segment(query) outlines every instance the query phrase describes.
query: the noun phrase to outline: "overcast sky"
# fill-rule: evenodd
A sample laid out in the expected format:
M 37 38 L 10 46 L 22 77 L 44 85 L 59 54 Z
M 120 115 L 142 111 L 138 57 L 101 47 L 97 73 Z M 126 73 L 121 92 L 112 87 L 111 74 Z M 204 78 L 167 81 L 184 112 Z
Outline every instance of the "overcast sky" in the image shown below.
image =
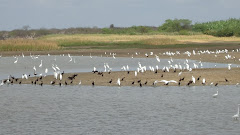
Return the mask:
M 199 22 L 233 18 L 240 18 L 240 0 L 0 0 L 0 30 L 10 30 L 20 28 L 25 25 L 28 25 L 32 28 L 58 28 L 81 27 L 91 27 L 95 26 L 100 27 L 109 27 L 110 23 L 116 26 L 129 26 L 138 25 L 159 26 L 167 19 L 172 19 L 176 18 L 181 19 L 189 19 L 195 22 Z

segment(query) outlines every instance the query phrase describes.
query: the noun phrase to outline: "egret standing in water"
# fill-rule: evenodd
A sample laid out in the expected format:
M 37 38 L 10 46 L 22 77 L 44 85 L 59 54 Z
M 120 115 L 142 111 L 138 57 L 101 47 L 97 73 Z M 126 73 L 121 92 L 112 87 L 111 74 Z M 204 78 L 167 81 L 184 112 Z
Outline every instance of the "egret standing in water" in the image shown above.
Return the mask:
M 18 57 L 15 58 L 17 59 L 14 61 L 15 65 L 18 61 Z
M 238 110 L 237 115 L 236 113 L 233 117 L 234 120 L 237 120 L 239 117 L 239 112 L 240 112 L 239 108 L 240 104 L 238 104 Z
M 39 66 L 40 69 L 42 66 L 42 59 L 41 62 Z
M 213 98 L 217 98 L 218 94 L 218 90 L 217 93 L 213 94 Z

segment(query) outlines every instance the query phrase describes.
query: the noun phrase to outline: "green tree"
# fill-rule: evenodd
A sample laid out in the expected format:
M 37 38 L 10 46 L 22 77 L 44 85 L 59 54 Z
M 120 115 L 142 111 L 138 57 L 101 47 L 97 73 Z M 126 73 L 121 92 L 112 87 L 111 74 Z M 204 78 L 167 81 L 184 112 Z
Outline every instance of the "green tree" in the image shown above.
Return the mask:
M 192 24 L 191 26 L 192 21 L 187 19 L 175 19 L 173 20 L 169 19 L 164 21 L 166 22 L 161 26 L 159 28 L 160 31 L 171 32 L 178 32 L 182 30 L 191 30 L 192 26 Z

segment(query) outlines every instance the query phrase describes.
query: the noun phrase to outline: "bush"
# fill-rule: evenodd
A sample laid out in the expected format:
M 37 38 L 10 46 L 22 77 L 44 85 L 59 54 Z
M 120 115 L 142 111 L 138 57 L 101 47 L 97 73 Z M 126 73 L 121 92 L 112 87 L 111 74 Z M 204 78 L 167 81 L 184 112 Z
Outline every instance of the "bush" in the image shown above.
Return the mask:
M 185 30 L 180 30 L 179 33 L 179 35 L 190 35 L 189 31 Z
M 216 32 L 214 36 L 221 37 L 230 37 L 234 35 L 234 34 L 233 30 L 232 30 L 228 28 L 224 28 L 226 29 L 219 30 Z
M 210 22 L 202 23 L 197 23 L 194 25 L 192 30 L 197 32 L 201 32 L 205 34 L 221 37 L 227 37 L 237 35 L 235 36 L 239 35 L 240 27 L 240 19 L 229 19 L 227 20 L 223 20 Z

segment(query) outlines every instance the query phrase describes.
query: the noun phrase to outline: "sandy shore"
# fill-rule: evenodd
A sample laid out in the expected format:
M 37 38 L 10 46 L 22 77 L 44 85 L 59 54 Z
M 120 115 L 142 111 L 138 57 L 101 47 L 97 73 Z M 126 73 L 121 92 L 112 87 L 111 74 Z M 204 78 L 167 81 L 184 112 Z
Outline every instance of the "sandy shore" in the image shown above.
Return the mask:
M 67 73 L 63 74 L 63 77 L 61 81 L 58 79 L 54 79 L 54 76 L 52 75 L 40 78 L 41 77 L 31 77 L 27 79 L 14 79 L 13 82 L 15 84 L 26 84 L 41 85 L 51 85 L 51 81 L 55 83 L 52 85 L 79 85 L 80 80 L 82 85 L 92 85 L 93 81 L 95 86 L 118 86 L 117 81 L 119 77 L 121 80 L 121 86 L 140 86 L 140 82 L 143 87 L 145 86 L 167 86 L 163 82 L 159 82 L 154 85 L 153 84 L 157 79 L 158 81 L 165 80 L 174 80 L 178 83 L 169 83 L 168 86 L 178 86 L 176 85 L 184 86 L 188 85 L 189 81 L 192 80 L 192 76 L 194 76 L 197 82 L 189 84 L 190 86 L 209 85 L 213 84 L 214 85 L 235 85 L 240 82 L 240 75 L 239 77 L 240 72 L 239 68 L 232 68 L 230 71 L 226 68 L 217 68 L 215 69 L 194 69 L 191 72 L 187 71 L 182 71 L 182 73 L 179 77 L 178 75 L 180 71 L 176 71 L 170 70 L 170 72 L 164 72 L 159 69 L 158 73 L 148 71 L 143 73 L 138 73 L 136 77 L 135 74 L 132 70 L 128 75 L 128 71 L 120 71 L 108 73 L 109 72 L 103 72 L 102 74 L 94 73 Z M 73 79 L 69 79 L 70 76 L 71 78 L 74 74 L 78 75 Z M 203 77 L 206 79 L 206 83 L 202 84 Z M 180 81 L 179 80 L 184 78 L 184 80 Z M 109 82 L 112 80 L 111 84 Z

